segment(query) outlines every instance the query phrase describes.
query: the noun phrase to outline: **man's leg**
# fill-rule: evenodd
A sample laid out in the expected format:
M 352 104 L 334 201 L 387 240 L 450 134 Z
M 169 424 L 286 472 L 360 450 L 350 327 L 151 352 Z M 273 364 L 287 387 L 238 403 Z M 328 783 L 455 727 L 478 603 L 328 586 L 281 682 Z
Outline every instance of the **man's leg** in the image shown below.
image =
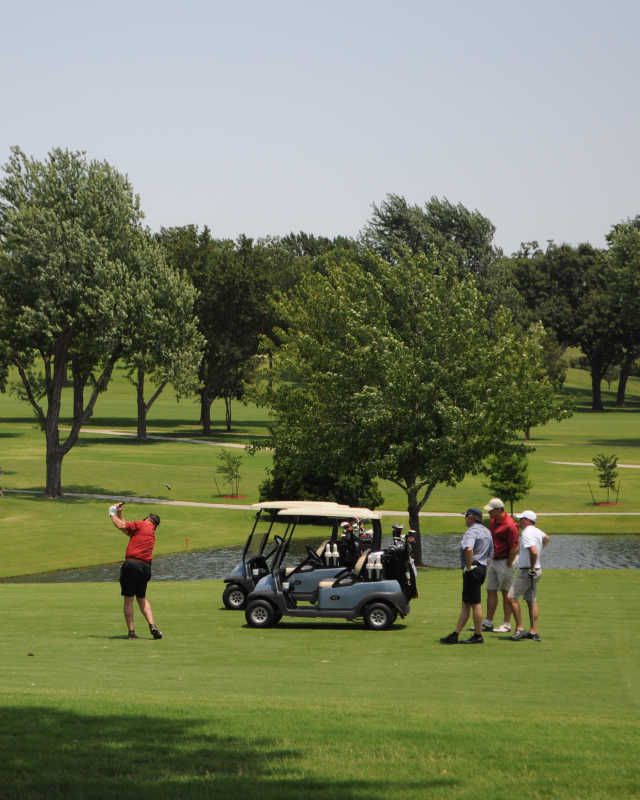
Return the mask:
M 134 631 L 134 625 L 133 618 L 134 614 L 133 607 L 133 602 L 134 598 L 124 596 L 124 614 L 127 625 L 129 631 Z
M 498 590 L 491 590 L 487 589 L 487 609 L 486 620 L 489 622 L 493 622 L 494 616 L 497 608 L 498 602 Z
M 471 607 L 473 612 L 474 630 L 475 635 L 480 636 L 482 635 L 482 623 L 483 619 L 482 614 L 482 607 L 481 603 L 471 605 Z
M 514 598 L 508 598 L 516 623 L 517 630 L 523 630 L 522 621 L 522 614 L 520 605 L 518 600 Z
M 512 608 L 508 598 L 508 590 L 502 590 L 503 600 L 504 622 L 506 624 L 510 624 L 512 613 Z
M 460 634 L 467 622 L 469 618 L 471 611 L 471 606 L 466 604 L 463 601 L 461 613 L 455 631 L 458 634 Z M 480 628 L 482 621 L 482 612 L 480 606 Z M 475 605 L 474 607 L 474 626 L 475 624 Z
M 142 598 L 138 597 L 137 600 L 140 609 L 143 615 L 147 621 L 149 625 L 154 626 L 154 621 L 151 607 L 149 603 L 146 598 Z M 133 608 L 132 610 L 132 618 L 133 616 Z

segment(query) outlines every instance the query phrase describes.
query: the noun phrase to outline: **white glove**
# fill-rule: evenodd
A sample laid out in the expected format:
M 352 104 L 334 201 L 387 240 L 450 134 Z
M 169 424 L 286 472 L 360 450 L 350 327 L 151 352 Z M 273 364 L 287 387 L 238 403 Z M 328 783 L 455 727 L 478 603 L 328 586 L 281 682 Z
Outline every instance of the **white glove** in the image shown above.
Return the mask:
M 464 574 L 465 573 L 472 570 L 476 568 L 476 565 L 472 565 L 471 567 L 466 567 L 466 565 L 463 569 Z
M 109 516 L 115 516 L 117 512 L 117 507 L 116 505 L 112 505 L 109 509 Z

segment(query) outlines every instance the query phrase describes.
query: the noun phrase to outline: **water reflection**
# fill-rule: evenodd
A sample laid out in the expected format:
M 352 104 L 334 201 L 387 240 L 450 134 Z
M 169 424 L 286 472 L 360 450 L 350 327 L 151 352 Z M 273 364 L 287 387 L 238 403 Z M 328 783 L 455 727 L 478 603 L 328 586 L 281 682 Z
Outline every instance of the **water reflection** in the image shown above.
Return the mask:
M 542 569 L 640 569 L 640 536 L 580 536 L 554 535 L 543 553 Z M 153 564 L 153 581 L 203 580 L 225 578 L 241 559 L 243 548 L 242 544 L 227 547 L 155 557 Z M 14 578 L 0 579 L 0 583 L 118 582 L 120 563 L 66 570 Z M 459 540 L 457 536 L 435 534 L 422 537 L 424 560 L 428 566 L 436 568 L 458 568 Z M 320 539 L 292 540 L 292 549 L 286 560 L 287 565 L 298 563 L 306 554 L 304 544 L 318 545 Z M 390 543 L 390 539 L 384 539 L 384 547 Z

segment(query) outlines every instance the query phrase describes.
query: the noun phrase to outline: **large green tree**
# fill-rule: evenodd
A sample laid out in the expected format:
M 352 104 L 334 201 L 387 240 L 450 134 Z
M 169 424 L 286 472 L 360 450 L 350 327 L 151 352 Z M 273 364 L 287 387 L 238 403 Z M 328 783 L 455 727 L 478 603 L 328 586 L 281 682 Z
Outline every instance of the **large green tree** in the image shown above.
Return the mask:
M 640 215 L 615 226 L 607 237 L 610 246 L 608 253 L 608 268 L 606 272 L 606 283 L 613 307 L 619 309 L 618 324 L 624 355 L 619 378 L 616 404 L 620 407 L 624 407 L 627 382 L 633 364 L 640 354 Z
M 172 384 L 178 397 L 191 394 L 198 390 L 198 372 L 205 341 L 199 331 L 194 309 L 197 293 L 188 277 L 166 264 L 164 250 L 158 242 L 148 239 L 144 250 L 145 268 L 141 272 L 138 290 L 133 298 L 132 316 L 136 323 L 131 326 L 129 345 L 123 357 L 127 370 L 127 377 L 136 388 L 137 402 L 137 440 L 147 440 L 147 414 L 168 383 Z M 145 385 L 148 379 L 153 387 L 150 398 L 145 398 Z
M 16 389 L 33 408 L 46 439 L 46 496 L 62 497 L 62 460 L 78 439 L 79 431 L 92 414 L 98 395 L 107 387 L 114 365 L 130 344 L 132 327 L 139 321 L 132 317 L 132 305 L 149 265 L 145 249 L 147 241 L 141 227 L 142 213 L 129 181 L 106 162 L 88 161 L 83 153 L 53 150 L 43 162 L 28 157 L 18 148 L 13 148 L 0 183 L 0 293 L 3 302 L 0 335 L 7 361 L 17 369 L 20 379 Z M 59 425 L 62 391 L 70 362 L 74 367 L 74 417 L 69 435 L 61 442 Z M 95 376 L 86 406 L 83 399 L 84 390 L 90 375 Z M 140 314 L 152 313 L 152 309 L 142 308 Z
M 490 323 L 485 314 L 486 301 L 471 278 L 457 279 L 457 263 L 443 260 L 436 251 L 430 256 L 399 255 L 392 263 L 369 252 L 364 267 L 345 258 L 323 274 L 309 274 L 297 291 L 281 302 L 281 313 L 288 323 L 288 333 L 283 333 L 275 369 L 283 379 L 254 391 L 254 397 L 271 408 L 275 421 L 267 446 L 297 454 L 299 462 L 356 466 L 396 484 L 406 492 L 410 526 L 420 534 L 419 513 L 438 484 L 456 485 L 467 474 L 483 471 L 483 460 L 511 439 L 527 424 L 542 424 L 567 413 L 554 404 L 554 389 L 542 365 L 541 330 L 524 334 L 505 313 Z
M 535 241 L 524 245 L 512 258 L 514 279 L 525 304 L 529 320 L 541 320 L 546 327 L 554 329 L 559 345 L 579 347 L 589 360 L 592 382 L 592 409 L 602 410 L 601 382 L 608 367 L 622 359 L 622 345 L 619 310 L 606 285 L 607 254 L 587 243 L 574 247 L 568 244 L 556 245 L 552 241 L 544 252 Z
M 206 227 L 200 232 L 194 225 L 180 228 L 164 229 L 160 235 L 170 266 L 186 271 L 198 293 L 195 307 L 200 332 L 206 341 L 199 368 L 201 411 L 200 421 L 205 436 L 211 432 L 211 403 L 219 396 L 232 375 L 242 364 L 258 354 L 262 337 L 271 333 L 279 318 L 270 297 L 287 289 L 296 282 L 299 259 L 288 249 L 281 246 L 277 240 L 256 242 L 242 235 L 237 241 L 213 239 Z

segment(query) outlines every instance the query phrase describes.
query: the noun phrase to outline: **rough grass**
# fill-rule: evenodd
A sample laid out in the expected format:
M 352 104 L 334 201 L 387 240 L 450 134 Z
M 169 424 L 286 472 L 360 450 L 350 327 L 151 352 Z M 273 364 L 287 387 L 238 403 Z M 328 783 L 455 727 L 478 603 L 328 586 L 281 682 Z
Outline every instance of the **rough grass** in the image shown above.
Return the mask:
M 481 647 L 442 647 L 437 638 L 453 629 L 459 605 L 460 577 L 457 571 L 420 572 L 420 596 L 405 623 L 386 633 L 364 631 L 361 625 L 338 622 L 287 623 L 265 632 L 246 628 L 242 613 L 220 610 L 221 582 L 151 583 L 148 595 L 165 638 L 155 643 L 137 617 L 140 641 L 126 642 L 117 585 L 0 585 L 0 796 L 9 800 L 29 798 L 212 798 L 410 798 L 521 799 L 536 798 L 636 798 L 640 795 L 638 642 L 633 626 L 640 593 L 640 573 L 632 571 L 549 571 L 540 583 L 540 627 L 543 643 L 510 642 L 495 634 Z

